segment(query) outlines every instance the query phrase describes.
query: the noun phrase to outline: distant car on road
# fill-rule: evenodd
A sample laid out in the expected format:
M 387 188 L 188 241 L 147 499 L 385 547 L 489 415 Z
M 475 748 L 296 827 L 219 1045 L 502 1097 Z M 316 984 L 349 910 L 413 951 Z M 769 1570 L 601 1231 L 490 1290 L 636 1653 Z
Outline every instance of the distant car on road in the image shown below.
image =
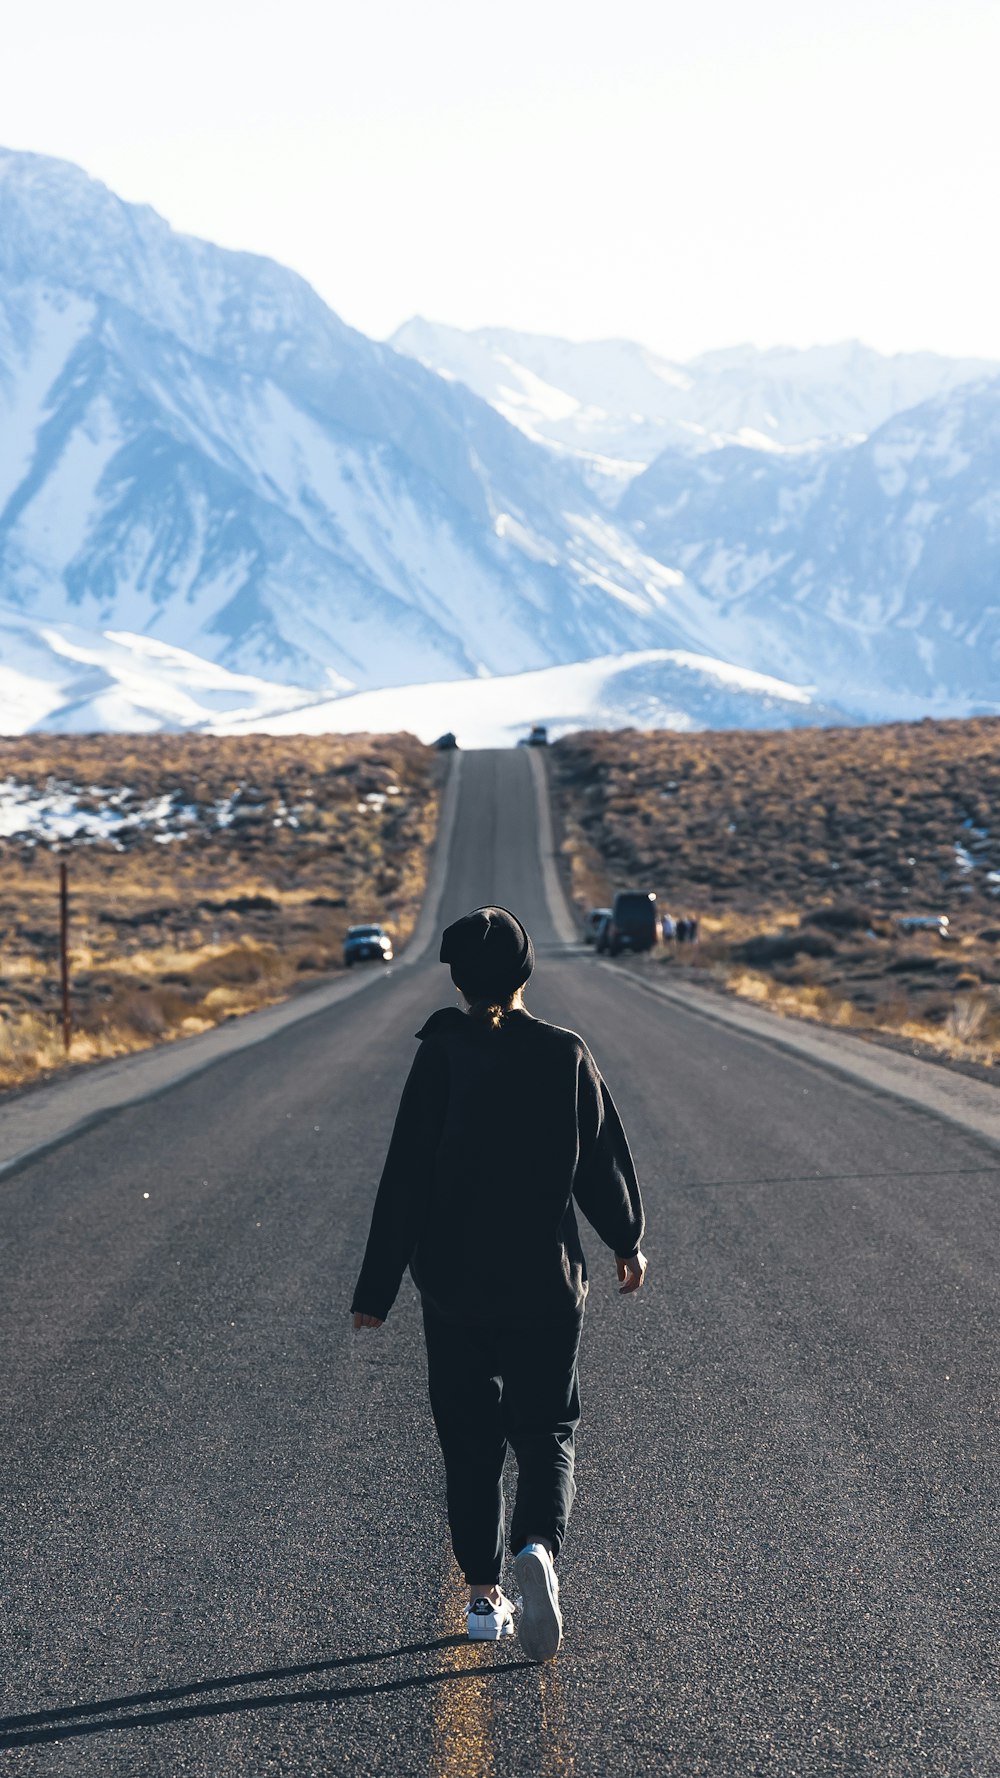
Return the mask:
M 655 892 L 620 891 L 615 896 L 609 921 L 605 930 L 606 948 L 612 956 L 624 950 L 639 952 L 653 948 L 659 940 L 659 925 Z
M 437 750 L 453 750 L 458 748 L 458 744 L 457 739 L 454 733 L 449 731 L 444 733 L 435 740 L 431 745 Z
M 584 919 L 583 932 L 583 942 L 588 945 L 595 943 L 602 922 L 610 917 L 611 912 L 609 908 L 595 908 L 590 909 Z
M 343 958 L 345 965 L 349 967 L 356 962 L 374 960 L 388 963 L 393 960 L 393 949 L 391 937 L 379 924 L 349 926 L 344 939 Z
M 594 941 L 595 949 L 598 954 L 605 954 L 608 949 L 608 934 L 611 922 L 611 914 L 609 910 L 602 914 L 595 930 Z
M 518 745 L 535 746 L 543 746 L 548 744 L 548 736 L 547 727 L 541 723 L 532 726 L 527 736 L 521 738 Z

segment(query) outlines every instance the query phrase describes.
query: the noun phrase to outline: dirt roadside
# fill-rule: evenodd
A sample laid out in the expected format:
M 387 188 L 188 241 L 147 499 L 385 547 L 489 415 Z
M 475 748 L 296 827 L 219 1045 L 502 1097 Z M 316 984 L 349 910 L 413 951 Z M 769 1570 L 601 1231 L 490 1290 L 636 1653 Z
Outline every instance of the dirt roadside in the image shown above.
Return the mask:
M 588 906 L 608 905 L 618 887 L 653 888 L 664 911 L 699 919 L 698 945 L 668 944 L 631 965 L 690 979 L 792 1016 L 832 1025 L 990 1078 L 1000 1050 L 1000 718 L 963 722 L 899 724 L 864 729 L 700 734 L 588 733 L 565 738 L 548 750 L 549 776 L 566 892 L 581 919 Z
M 191 1035 L 304 990 L 343 968 L 342 941 L 348 924 L 377 920 L 402 944 L 413 929 L 423 896 L 427 859 L 437 822 L 444 761 L 409 735 L 221 738 L 179 735 L 0 738 L 0 1088 L 20 1087 L 65 1066 L 59 1016 L 58 869 L 64 859 L 69 872 L 73 1034 L 69 1063 L 80 1064 Z

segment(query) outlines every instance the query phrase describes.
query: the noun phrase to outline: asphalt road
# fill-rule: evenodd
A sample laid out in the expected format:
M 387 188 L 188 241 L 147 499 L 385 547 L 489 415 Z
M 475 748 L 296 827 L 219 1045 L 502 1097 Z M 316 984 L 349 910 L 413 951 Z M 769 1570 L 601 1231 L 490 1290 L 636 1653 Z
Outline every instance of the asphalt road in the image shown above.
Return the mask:
M 490 898 L 517 909 L 540 951 L 529 1009 L 584 1032 L 615 1093 L 634 1146 L 649 1212 L 650 1281 L 635 1300 L 617 1298 L 611 1260 L 591 1238 L 593 1282 L 584 1343 L 578 1504 L 562 1566 L 567 1642 L 552 1669 L 526 1667 L 515 1643 L 472 1649 L 459 1639 L 461 1592 L 448 1547 L 414 1294 L 409 1283 L 381 1333 L 353 1338 L 346 1315 L 378 1171 L 418 1024 L 453 992 L 433 956 L 77 1136 L 0 1183 L 0 1289 L 3 1546 L 0 1552 L 0 1764 L 18 1774 L 183 1775 L 596 1775 L 1000 1774 L 997 1394 L 1000 1153 L 987 1140 L 672 1003 L 661 1002 L 558 942 L 541 883 L 527 756 L 466 755 L 442 919 Z

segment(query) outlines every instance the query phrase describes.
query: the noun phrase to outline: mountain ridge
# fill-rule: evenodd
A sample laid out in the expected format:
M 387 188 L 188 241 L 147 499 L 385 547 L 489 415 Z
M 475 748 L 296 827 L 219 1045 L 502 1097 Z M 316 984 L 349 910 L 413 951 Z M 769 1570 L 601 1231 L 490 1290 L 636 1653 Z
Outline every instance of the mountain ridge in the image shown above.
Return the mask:
M 1000 378 L 967 379 L 968 362 L 910 353 L 890 362 L 854 343 L 799 353 L 730 346 L 678 368 L 628 340 L 597 343 L 575 395 L 510 358 L 507 375 L 523 408 L 577 428 L 577 442 L 534 436 L 461 381 L 346 326 L 300 276 L 273 261 L 176 234 L 149 206 L 131 206 L 69 164 L 0 149 L 0 601 L 6 612 L 7 685 L 32 709 L 63 709 L 31 685 L 63 684 L 58 625 L 74 628 L 92 659 L 72 712 L 134 709 L 140 721 L 202 721 L 208 687 L 236 699 L 240 679 L 260 712 L 349 693 L 537 672 L 643 654 L 689 656 L 812 688 L 813 720 L 995 709 L 1000 671 Z M 134 700 L 119 692 L 135 663 L 107 651 L 110 632 L 199 658 L 205 672 L 174 662 L 170 688 L 138 678 Z M 610 414 L 619 444 L 637 424 L 672 439 L 645 464 L 578 448 L 582 413 L 594 444 Z M 619 686 L 617 707 L 676 717 L 684 679 L 676 658 L 655 695 Z M 539 335 L 548 355 L 539 372 L 582 363 L 575 344 Z M 652 378 L 659 406 L 653 419 L 628 409 Z M 187 669 L 202 689 L 185 704 L 177 688 Z M 482 330 L 498 346 L 526 338 L 509 330 Z M 794 697 L 773 704 L 776 721 L 800 709 Z M 821 420 L 819 443 L 790 435 Z M 912 404 L 929 377 L 949 384 Z M 843 435 L 850 415 L 864 419 L 860 435 Z M 882 407 L 911 402 L 874 423 Z
M 670 570 L 638 561 L 634 543 L 594 516 L 576 475 L 528 441 L 475 395 L 344 326 L 301 279 L 270 262 L 175 235 L 153 211 L 137 211 L 71 168 L 7 153 L 0 157 L 0 326 L 8 404 L 22 415 L 23 452 L 7 476 L 0 526 L 0 574 L 5 602 L 68 621 L 119 624 L 152 632 L 237 670 L 335 690 L 394 679 L 516 669 L 621 648 L 691 642 L 669 611 Z
M 628 486 L 619 513 L 651 551 L 666 550 L 714 604 L 717 648 L 724 633 L 730 649 L 754 659 L 762 649 L 780 677 L 818 677 L 824 696 L 859 711 L 908 718 L 930 713 L 988 715 L 1000 706 L 1000 375 L 960 386 L 888 420 L 865 440 L 841 451 L 789 459 L 730 447 L 707 459 L 666 452 Z
M 535 440 L 588 457 L 605 456 L 636 468 L 671 447 L 705 450 L 736 441 L 787 449 L 853 439 L 924 399 L 985 374 L 1000 374 L 1000 364 L 977 358 L 955 359 L 929 352 L 882 354 L 854 339 L 806 348 L 735 346 L 706 352 L 684 361 L 670 361 L 637 342 L 615 339 L 574 342 L 497 327 L 462 330 L 415 317 L 390 336 L 395 347 L 452 377 L 459 377 Z

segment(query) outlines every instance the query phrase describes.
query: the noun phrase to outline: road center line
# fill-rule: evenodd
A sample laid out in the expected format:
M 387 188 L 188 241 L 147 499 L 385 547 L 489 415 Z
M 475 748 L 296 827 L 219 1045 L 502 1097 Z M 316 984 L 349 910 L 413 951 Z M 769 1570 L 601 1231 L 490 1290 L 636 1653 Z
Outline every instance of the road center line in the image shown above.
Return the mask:
M 575 1763 L 571 1749 L 566 1704 L 557 1668 L 545 1667 L 539 1670 L 539 1691 L 542 1723 L 541 1772 L 542 1778 L 573 1778 Z
M 430 1778 L 491 1778 L 494 1771 L 492 1711 L 486 1681 L 492 1666 L 493 1644 L 476 1645 L 468 1641 L 451 1645 L 443 1651 L 444 1666 L 462 1677 L 441 1687 L 435 1697 L 434 1752 Z M 458 1627 L 454 1567 L 449 1550 L 446 1556 L 439 1614 L 442 1635 L 454 1635 Z

